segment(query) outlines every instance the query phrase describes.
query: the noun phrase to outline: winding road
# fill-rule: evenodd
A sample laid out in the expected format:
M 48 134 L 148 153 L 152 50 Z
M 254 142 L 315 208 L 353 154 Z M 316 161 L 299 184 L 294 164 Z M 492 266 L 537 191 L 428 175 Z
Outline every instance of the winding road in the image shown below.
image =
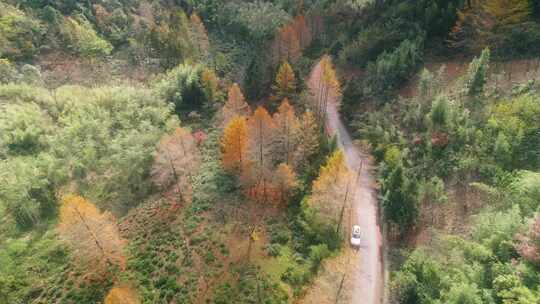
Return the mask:
M 352 280 L 350 293 L 350 303 L 357 304 L 381 304 L 383 300 L 384 279 L 381 230 L 378 220 L 378 205 L 375 179 L 372 174 L 372 165 L 369 155 L 362 153 L 354 144 L 349 133 L 340 118 L 336 100 L 329 100 L 327 111 L 327 131 L 332 135 L 337 135 L 339 145 L 345 154 L 347 163 L 350 169 L 356 172 L 360 172 L 358 177 L 350 215 L 350 224 L 360 226 L 362 230 L 362 236 L 361 245 L 357 254 L 353 254 L 351 264 L 355 266 L 349 268 L 351 273 L 345 275 Z M 318 83 L 321 66 L 319 62 L 311 72 L 310 83 Z

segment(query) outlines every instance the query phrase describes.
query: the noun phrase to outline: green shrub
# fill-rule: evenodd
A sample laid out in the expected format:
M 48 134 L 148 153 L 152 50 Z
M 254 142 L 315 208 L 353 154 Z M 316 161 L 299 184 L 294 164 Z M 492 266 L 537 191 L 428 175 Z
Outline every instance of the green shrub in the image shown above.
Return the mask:
M 321 244 L 319 245 L 315 245 L 310 247 L 310 249 L 309 260 L 311 264 L 311 268 L 312 272 L 316 273 L 318 270 L 322 262 L 325 258 L 329 257 L 331 253 L 326 244 Z

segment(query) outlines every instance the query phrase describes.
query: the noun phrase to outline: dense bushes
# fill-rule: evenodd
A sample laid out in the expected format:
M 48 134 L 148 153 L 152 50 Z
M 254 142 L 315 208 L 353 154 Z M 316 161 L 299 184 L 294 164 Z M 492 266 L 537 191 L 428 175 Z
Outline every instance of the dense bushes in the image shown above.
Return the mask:
M 21 59 L 28 59 L 35 55 L 39 50 L 39 44 L 41 40 L 44 29 L 42 24 L 30 15 L 25 14 L 24 12 L 10 5 L 0 2 L 0 58 L 6 58 L 18 60 Z
M 181 64 L 167 73 L 164 78 L 155 85 L 157 94 L 167 101 L 174 105 L 175 109 L 178 114 L 185 114 L 193 111 L 212 110 L 219 97 L 219 95 L 217 79 L 210 70 L 208 70 L 199 65 Z
M 0 200 L 21 226 L 29 226 L 38 222 L 42 216 L 55 211 L 55 194 L 58 188 L 68 184 L 102 206 L 119 211 L 128 206 L 135 204 L 150 191 L 150 184 L 145 182 L 151 162 L 155 143 L 172 122 L 169 109 L 164 102 L 146 91 L 129 88 L 112 88 L 88 89 L 77 87 L 63 87 L 54 92 L 54 99 L 49 92 L 33 89 L 23 85 L 0 86 L 0 99 L 11 101 L 0 113 L 2 135 L 0 139 L 0 155 L 2 172 L 17 172 L 3 177 L 4 183 Z

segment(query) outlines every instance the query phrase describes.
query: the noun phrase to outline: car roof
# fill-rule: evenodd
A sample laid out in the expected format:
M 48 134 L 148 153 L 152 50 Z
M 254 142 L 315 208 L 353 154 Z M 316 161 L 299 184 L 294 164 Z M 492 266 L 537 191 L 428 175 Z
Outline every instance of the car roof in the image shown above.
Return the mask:
M 361 228 L 360 230 L 360 226 L 356 225 L 353 226 L 353 231 L 356 232 L 360 232 Z

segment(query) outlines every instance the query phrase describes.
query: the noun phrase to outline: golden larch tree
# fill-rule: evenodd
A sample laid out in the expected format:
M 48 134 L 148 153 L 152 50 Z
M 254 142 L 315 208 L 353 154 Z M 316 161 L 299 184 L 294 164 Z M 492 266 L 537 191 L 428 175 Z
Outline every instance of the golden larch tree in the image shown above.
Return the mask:
M 246 102 L 243 94 L 239 86 L 235 83 L 229 88 L 228 93 L 228 98 L 226 103 L 223 108 L 223 122 L 226 126 L 234 117 L 238 116 L 242 116 L 247 117 L 251 114 L 251 110 L 249 106 Z
M 285 98 L 292 100 L 295 95 L 296 91 L 296 81 L 295 74 L 292 68 L 289 63 L 286 61 L 282 63 L 277 72 L 275 82 L 272 88 L 274 92 L 270 100 L 279 102 Z
M 154 159 L 154 163 L 151 170 L 152 181 L 163 190 L 167 190 L 170 186 L 175 186 L 175 191 L 178 193 L 180 200 L 184 202 L 189 200 L 191 189 L 191 178 L 198 167 L 200 162 L 197 144 L 196 140 L 188 130 L 179 127 L 171 134 L 167 134 L 162 137 L 157 146 Z
M 221 141 L 222 153 L 222 163 L 225 170 L 239 174 L 241 173 L 248 161 L 247 155 L 248 135 L 246 120 L 244 117 L 238 116 L 233 118 L 225 128 Z
M 273 119 L 276 130 L 275 135 L 273 138 L 273 158 L 275 163 L 279 163 L 282 162 L 288 165 L 292 164 L 294 155 L 297 145 L 297 138 L 300 126 L 300 124 L 296 116 L 293 108 L 289 103 L 288 99 L 284 98 L 275 115 L 274 113 Z
M 73 251 L 74 256 L 79 260 L 88 264 L 88 269 L 100 272 L 106 272 L 109 266 L 115 265 L 123 269 L 125 268 L 125 257 L 123 252 L 126 242 L 121 237 L 114 216 L 108 212 L 100 212 L 96 206 L 81 196 L 69 195 L 63 198 L 59 213 L 59 222 L 57 228 L 60 239 L 66 242 Z
M 318 152 L 319 146 L 319 129 L 315 117 L 311 111 L 306 111 L 301 117 L 297 135 L 296 138 L 297 142 L 297 146 L 293 156 L 293 163 L 296 170 L 300 171 L 304 171 L 309 165 L 309 163 L 313 156 Z
M 113 287 L 109 292 L 105 298 L 104 304 L 139 304 L 140 302 L 139 296 L 135 290 L 126 286 L 121 287 Z
M 259 200 L 266 200 L 268 193 L 267 189 L 271 176 L 272 163 L 271 158 L 272 139 L 275 127 L 272 119 L 267 110 L 263 107 L 259 106 L 250 118 L 248 122 L 249 153 L 252 165 L 246 176 L 245 180 L 249 186 L 248 187 L 250 194 Z
M 316 210 L 319 216 L 326 223 L 330 225 L 335 225 L 337 233 L 339 231 L 345 210 L 352 200 L 352 190 L 353 174 L 346 164 L 344 153 L 339 149 L 328 158 L 327 162 L 321 169 L 318 178 L 314 181 L 313 186 L 312 195 L 309 202 L 310 206 Z

